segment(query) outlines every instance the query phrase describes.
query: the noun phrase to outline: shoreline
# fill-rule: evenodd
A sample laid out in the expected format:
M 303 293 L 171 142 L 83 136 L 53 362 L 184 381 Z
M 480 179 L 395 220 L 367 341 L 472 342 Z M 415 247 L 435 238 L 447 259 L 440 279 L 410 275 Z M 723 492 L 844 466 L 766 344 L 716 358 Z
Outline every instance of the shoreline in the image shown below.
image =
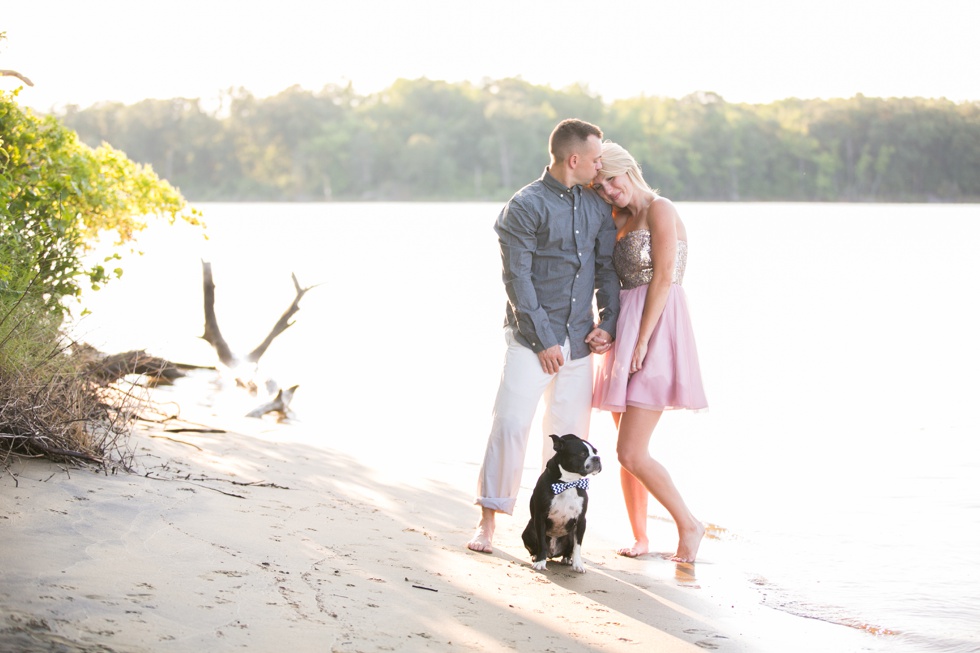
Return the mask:
M 618 489 L 606 478 L 601 501 L 593 493 L 583 557 L 588 571 L 580 575 L 553 561 L 543 573 L 531 569 L 521 539 L 530 491 L 523 489 L 514 517 L 500 516 L 493 555 L 473 553 L 464 548 L 479 515 L 470 495 L 476 467 L 454 461 L 365 455 L 365 444 L 356 438 L 326 438 L 330 427 L 215 416 L 215 411 L 195 403 L 192 389 L 178 386 L 153 390 L 154 401 L 179 403 L 185 422 L 226 432 L 174 432 L 140 422 L 131 440 L 143 473 L 104 475 L 36 460 L 14 460 L 0 478 L 0 523 L 5 541 L 0 553 L 0 640 L 1 649 L 113 652 L 271 650 L 355 652 L 362 651 L 635 651 L 640 646 L 670 653 L 708 649 L 733 652 L 874 650 L 876 640 L 863 632 L 770 609 L 722 564 L 712 563 L 713 540 L 703 542 L 698 565 L 674 563 L 652 556 L 637 560 L 620 557 L 608 537 Z M 667 542 L 674 524 L 651 524 L 652 534 Z

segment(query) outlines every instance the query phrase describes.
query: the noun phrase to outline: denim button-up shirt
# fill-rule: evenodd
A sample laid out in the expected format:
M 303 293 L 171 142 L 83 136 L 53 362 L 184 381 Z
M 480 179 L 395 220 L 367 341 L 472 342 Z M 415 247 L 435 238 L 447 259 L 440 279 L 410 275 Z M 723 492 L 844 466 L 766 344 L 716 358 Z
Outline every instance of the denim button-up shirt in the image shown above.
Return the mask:
M 565 187 L 546 170 L 541 178 L 518 191 L 504 207 L 495 224 L 501 251 L 504 282 L 508 299 L 506 325 L 514 328 L 517 340 L 536 353 L 569 340 L 572 360 L 581 358 L 591 353 L 585 339 L 595 325 L 615 337 L 619 307 L 619 283 L 612 261 L 616 230 L 611 217 L 611 208 L 592 190 L 581 186 Z M 593 309 L 593 294 L 599 313 L 599 323 L 595 324 Z

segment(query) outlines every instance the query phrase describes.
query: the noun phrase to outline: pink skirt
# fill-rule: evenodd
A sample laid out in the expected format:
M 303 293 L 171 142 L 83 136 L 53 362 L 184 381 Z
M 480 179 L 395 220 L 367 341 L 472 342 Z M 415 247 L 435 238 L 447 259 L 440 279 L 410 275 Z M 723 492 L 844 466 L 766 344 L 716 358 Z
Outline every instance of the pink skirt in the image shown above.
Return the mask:
M 593 407 L 614 412 L 624 412 L 628 405 L 658 411 L 674 409 L 704 410 L 708 405 L 703 388 L 698 356 L 685 293 L 681 286 L 675 283 L 671 285 L 664 310 L 649 342 L 646 358 L 640 371 L 630 376 L 629 367 L 638 336 L 639 326 L 648 288 L 644 285 L 620 292 L 620 310 L 616 338 L 610 351 L 599 357 L 594 382 Z

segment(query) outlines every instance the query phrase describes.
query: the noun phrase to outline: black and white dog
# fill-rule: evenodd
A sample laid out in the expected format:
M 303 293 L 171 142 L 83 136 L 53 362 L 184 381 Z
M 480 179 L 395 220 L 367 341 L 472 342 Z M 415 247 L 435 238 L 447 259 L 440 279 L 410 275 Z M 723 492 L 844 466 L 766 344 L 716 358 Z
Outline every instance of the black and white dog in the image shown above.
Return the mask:
M 533 568 L 540 571 L 546 569 L 547 558 L 561 558 L 562 564 L 570 564 L 575 571 L 582 573 L 586 571 L 581 559 L 581 547 L 586 525 L 588 476 L 601 471 L 601 462 L 596 449 L 589 443 L 572 434 L 560 436 L 551 435 L 556 453 L 548 462 L 537 482 L 530 500 L 530 519 L 522 537 L 526 547 L 531 554 Z

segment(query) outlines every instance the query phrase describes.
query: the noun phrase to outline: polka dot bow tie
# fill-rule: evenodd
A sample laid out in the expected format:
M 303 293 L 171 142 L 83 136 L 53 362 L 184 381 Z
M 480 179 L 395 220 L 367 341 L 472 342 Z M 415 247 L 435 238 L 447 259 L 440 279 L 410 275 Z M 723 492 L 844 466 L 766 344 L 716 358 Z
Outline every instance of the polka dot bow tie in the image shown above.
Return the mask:
M 568 489 L 574 487 L 580 488 L 584 490 L 588 490 L 589 482 L 588 478 L 582 478 L 572 482 L 563 482 L 553 483 L 551 486 L 552 490 L 555 495 L 559 494 Z

